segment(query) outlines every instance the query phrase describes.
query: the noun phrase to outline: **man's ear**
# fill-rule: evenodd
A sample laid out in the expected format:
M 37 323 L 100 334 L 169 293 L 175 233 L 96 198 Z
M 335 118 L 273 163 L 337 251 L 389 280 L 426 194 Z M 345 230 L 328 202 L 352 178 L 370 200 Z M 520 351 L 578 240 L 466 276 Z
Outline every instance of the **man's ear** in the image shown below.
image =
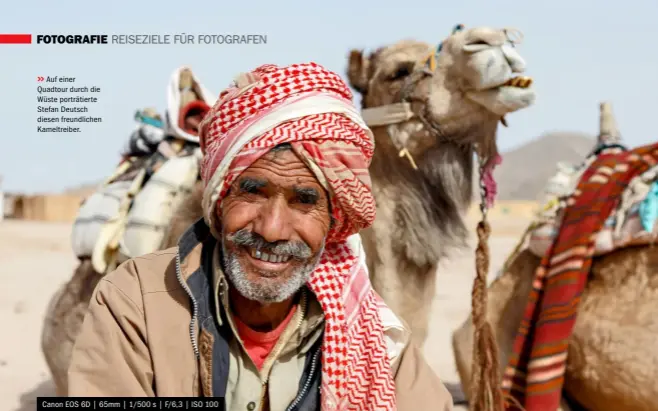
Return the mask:
M 368 76 L 370 61 L 364 54 L 362 50 L 352 49 L 349 55 L 348 64 L 347 75 L 350 86 L 363 95 L 368 92 Z

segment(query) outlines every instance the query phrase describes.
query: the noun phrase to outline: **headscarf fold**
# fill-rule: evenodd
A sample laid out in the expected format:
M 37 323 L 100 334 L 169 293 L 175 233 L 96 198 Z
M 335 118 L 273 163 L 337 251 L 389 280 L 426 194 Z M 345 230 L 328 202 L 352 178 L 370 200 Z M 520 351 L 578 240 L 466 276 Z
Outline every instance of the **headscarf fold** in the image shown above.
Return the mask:
M 221 238 L 216 219 L 221 212 L 221 201 L 236 178 L 255 161 L 279 144 L 290 143 L 295 152 L 311 170 L 329 193 L 334 223 L 327 236 L 325 250 L 308 283 L 323 308 L 325 323 L 322 351 L 322 381 L 321 392 L 322 410 L 395 410 L 395 387 L 387 353 L 382 315 L 392 314 L 370 285 L 363 248 L 357 232 L 373 224 L 375 217 L 375 205 L 368 169 L 374 150 L 374 137 L 352 102 L 352 94 L 340 76 L 315 63 L 307 63 L 281 67 L 270 65 L 260 66 L 252 72 L 239 75 L 232 86 L 221 93 L 217 102 L 200 126 L 200 142 L 204 155 L 201 172 L 205 187 L 203 202 L 204 217 L 214 235 Z

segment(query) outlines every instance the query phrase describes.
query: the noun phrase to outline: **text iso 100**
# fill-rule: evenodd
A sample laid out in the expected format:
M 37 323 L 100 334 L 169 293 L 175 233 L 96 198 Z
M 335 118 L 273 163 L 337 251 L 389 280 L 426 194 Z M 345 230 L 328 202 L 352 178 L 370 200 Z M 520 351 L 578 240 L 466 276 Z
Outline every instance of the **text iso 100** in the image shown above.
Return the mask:
M 188 404 L 190 409 L 202 409 L 200 410 L 209 409 L 223 409 L 224 404 L 223 400 L 211 399 L 194 399 L 190 400 Z

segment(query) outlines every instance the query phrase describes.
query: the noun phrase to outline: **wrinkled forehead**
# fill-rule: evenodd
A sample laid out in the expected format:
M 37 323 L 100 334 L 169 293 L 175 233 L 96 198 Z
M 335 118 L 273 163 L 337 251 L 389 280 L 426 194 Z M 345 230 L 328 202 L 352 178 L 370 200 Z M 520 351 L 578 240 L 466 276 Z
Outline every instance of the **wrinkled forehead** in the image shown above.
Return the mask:
M 297 150 L 290 143 L 283 143 L 272 148 L 253 161 L 245 170 L 241 172 L 238 178 L 245 176 L 259 176 L 268 177 L 267 180 L 273 180 L 270 182 L 279 185 L 294 185 L 302 182 L 319 184 L 329 196 L 329 187 L 324 174 L 314 161 L 307 156 Z

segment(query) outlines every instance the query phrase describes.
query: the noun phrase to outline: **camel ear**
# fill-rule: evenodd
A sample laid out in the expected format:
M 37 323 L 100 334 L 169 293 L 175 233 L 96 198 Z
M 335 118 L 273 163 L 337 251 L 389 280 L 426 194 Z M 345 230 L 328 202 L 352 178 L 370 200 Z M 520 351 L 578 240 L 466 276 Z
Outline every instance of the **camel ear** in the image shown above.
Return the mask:
M 370 60 L 364 56 L 363 51 L 354 49 L 349 54 L 347 74 L 350 85 L 353 88 L 363 95 L 367 93 L 368 89 L 368 76 Z

